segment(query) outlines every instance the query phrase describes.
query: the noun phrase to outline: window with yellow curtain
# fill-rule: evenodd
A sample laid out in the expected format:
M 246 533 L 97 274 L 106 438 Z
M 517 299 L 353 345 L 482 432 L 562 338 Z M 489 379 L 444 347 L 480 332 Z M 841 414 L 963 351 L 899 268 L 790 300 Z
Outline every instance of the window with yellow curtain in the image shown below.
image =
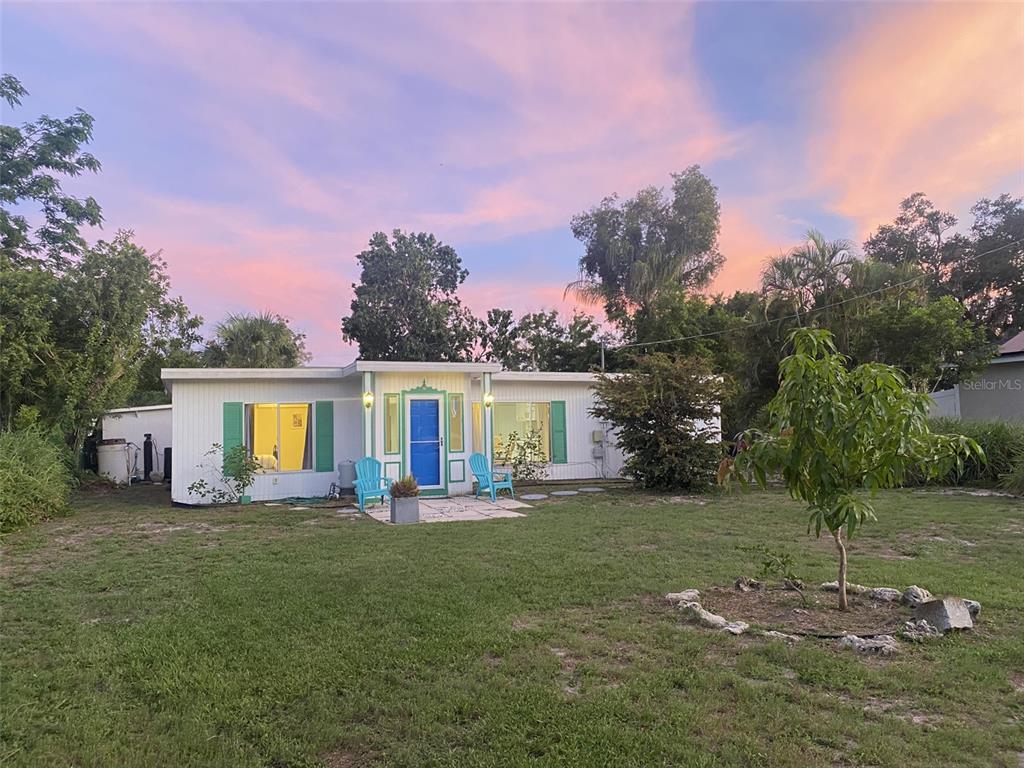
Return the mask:
M 246 434 L 247 446 L 264 471 L 296 471 L 312 469 L 313 462 L 312 435 L 312 403 L 255 403 L 246 406 Z
M 473 402 L 471 408 L 472 432 L 472 450 L 476 453 L 485 453 L 483 433 L 482 410 L 481 403 Z
M 384 450 L 386 454 L 396 454 L 400 452 L 400 398 L 398 394 L 384 394 Z
M 464 396 L 460 392 L 448 395 L 448 430 L 449 438 L 448 451 L 453 452 L 464 452 Z
M 550 403 L 514 402 L 497 402 L 492 406 L 494 411 L 493 424 L 495 453 L 500 454 L 504 451 L 510 434 L 515 433 L 521 437 L 534 433 L 540 436 L 540 450 L 536 460 L 549 462 L 550 452 Z

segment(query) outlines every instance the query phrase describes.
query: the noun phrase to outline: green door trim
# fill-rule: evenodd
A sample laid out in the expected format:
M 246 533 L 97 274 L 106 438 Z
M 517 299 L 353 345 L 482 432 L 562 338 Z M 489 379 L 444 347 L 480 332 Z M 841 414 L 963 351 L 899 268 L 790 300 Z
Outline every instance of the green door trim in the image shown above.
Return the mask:
M 401 395 L 400 413 L 401 455 L 402 478 L 407 476 L 409 459 L 406 438 L 406 423 L 407 401 L 414 398 L 427 399 L 438 399 L 442 411 L 441 416 L 447 424 L 448 392 L 428 386 L 424 379 L 421 385 L 413 388 L 402 390 Z M 445 440 L 439 459 L 441 464 L 440 471 L 443 487 L 421 490 L 421 496 L 441 496 L 445 497 L 449 495 L 448 447 L 448 440 L 447 427 L 439 430 L 439 434 L 444 434 Z

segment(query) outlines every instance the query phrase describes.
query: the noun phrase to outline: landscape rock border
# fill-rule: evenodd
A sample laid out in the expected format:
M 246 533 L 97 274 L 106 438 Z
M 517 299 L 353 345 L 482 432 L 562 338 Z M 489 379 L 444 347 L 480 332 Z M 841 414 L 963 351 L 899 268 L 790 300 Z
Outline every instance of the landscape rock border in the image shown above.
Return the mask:
M 870 588 L 847 582 L 847 592 L 882 602 L 900 603 L 913 609 L 915 618 L 907 621 L 897 634 L 910 642 L 919 642 L 940 637 L 952 630 L 970 629 L 981 608 L 980 602 L 954 597 L 937 599 L 926 589 L 913 584 L 902 591 L 888 587 Z M 748 623 L 740 620 L 733 621 L 705 609 L 700 602 L 700 591 L 694 588 L 665 594 L 665 600 L 679 610 L 686 619 L 705 627 L 739 635 L 749 632 L 770 639 L 782 640 L 788 643 L 799 641 L 801 636 L 773 630 L 752 629 Z M 838 639 L 836 647 L 864 654 L 890 656 L 899 651 L 898 639 L 890 634 L 867 636 L 847 634 Z M 762 583 L 740 577 L 734 584 L 734 588 L 743 591 L 759 591 L 764 587 Z M 825 582 L 820 587 L 823 591 L 838 592 L 838 582 Z

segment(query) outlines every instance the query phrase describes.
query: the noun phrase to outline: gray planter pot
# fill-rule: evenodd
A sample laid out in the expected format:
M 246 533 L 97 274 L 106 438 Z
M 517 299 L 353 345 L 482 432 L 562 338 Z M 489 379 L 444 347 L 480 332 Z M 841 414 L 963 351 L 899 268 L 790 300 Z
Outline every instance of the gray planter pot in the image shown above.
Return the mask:
M 419 522 L 419 516 L 418 497 L 402 497 L 398 498 L 391 498 L 391 523 L 396 524 L 415 523 Z

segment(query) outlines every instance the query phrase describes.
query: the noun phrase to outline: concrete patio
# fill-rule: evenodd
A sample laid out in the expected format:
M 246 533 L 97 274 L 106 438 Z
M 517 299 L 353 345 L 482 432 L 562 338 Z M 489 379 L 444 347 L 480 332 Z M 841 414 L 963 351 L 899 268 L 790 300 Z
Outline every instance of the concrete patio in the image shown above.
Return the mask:
M 420 523 L 467 521 L 475 521 L 499 518 L 523 517 L 524 514 L 515 510 L 532 508 L 528 504 L 508 498 L 499 498 L 494 504 L 488 500 L 475 498 L 471 496 L 459 496 L 447 498 L 430 498 L 420 497 L 419 508 Z M 367 507 L 366 513 L 375 520 L 390 525 L 390 505 L 375 504 Z

